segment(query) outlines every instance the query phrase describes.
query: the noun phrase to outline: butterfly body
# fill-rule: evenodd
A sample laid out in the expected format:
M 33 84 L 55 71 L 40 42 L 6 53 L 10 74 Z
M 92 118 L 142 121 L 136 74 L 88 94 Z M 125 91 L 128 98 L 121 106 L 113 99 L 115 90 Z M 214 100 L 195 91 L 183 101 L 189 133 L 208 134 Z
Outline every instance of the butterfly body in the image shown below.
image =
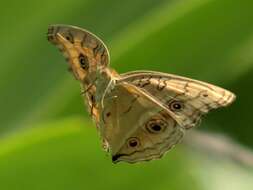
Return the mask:
M 63 25 L 54 25 L 49 27 L 48 34 L 48 40 L 57 46 L 63 53 L 69 63 L 70 69 L 76 79 L 81 83 L 82 93 L 85 99 L 89 110 L 96 124 L 102 140 L 104 143 L 104 149 L 108 150 L 112 155 L 112 162 L 124 161 L 132 163 L 159 158 L 176 144 L 180 142 L 183 137 L 185 131 L 195 126 L 200 122 L 201 116 L 207 113 L 212 109 L 226 106 L 232 103 L 235 99 L 235 95 L 228 91 L 219 87 L 203 82 L 175 75 L 151 71 L 136 71 L 123 74 L 119 74 L 109 67 L 109 53 L 105 45 L 98 37 L 91 33 L 78 27 Z

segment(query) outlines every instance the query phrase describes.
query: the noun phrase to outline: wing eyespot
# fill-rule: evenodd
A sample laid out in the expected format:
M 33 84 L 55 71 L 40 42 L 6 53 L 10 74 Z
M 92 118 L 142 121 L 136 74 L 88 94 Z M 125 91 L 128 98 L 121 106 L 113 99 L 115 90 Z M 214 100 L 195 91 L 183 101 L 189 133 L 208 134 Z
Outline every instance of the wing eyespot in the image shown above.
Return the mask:
M 163 132 L 167 126 L 167 122 L 161 119 L 153 119 L 147 122 L 145 128 L 146 126 L 146 128 L 149 133 L 153 133 L 155 134 Z
M 78 58 L 79 60 L 80 66 L 81 64 L 82 69 L 87 70 L 89 69 L 89 62 L 87 56 L 86 56 L 82 54 L 80 54 Z
M 106 117 L 110 117 L 111 116 L 111 112 L 107 112 L 106 115 Z
M 94 102 L 95 104 L 95 97 L 92 93 L 90 97 L 93 104 Z
M 169 103 L 169 109 L 172 111 L 176 111 L 174 112 L 181 111 L 182 110 L 184 106 L 182 102 L 178 101 L 173 101 Z
M 140 140 L 136 137 L 132 137 L 128 139 L 127 142 L 128 146 L 132 148 L 136 148 L 136 147 L 140 146 Z
M 69 32 L 70 33 L 65 34 L 65 39 L 69 41 L 70 43 L 74 44 L 74 39 L 73 35 Z

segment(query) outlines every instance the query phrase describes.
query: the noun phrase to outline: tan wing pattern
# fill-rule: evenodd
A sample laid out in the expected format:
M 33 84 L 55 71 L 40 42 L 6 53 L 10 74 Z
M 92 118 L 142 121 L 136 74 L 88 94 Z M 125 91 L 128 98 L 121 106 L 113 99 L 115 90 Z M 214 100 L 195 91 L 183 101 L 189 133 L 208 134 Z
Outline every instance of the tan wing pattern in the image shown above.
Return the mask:
M 83 29 L 74 26 L 60 25 L 53 25 L 48 28 L 48 32 L 47 36 L 49 41 L 58 47 L 65 57 L 69 64 L 69 69 L 73 74 L 75 78 L 81 82 L 82 94 L 85 98 L 89 108 L 91 114 L 98 124 L 99 113 L 97 109 L 97 103 L 95 98 L 95 94 L 97 90 L 94 83 L 97 77 L 97 72 L 99 69 L 107 67 L 109 64 L 109 53 L 106 47 L 102 41 L 98 37 L 91 33 Z
M 113 162 L 125 161 L 132 163 L 159 158 L 181 140 L 184 134 L 185 130 L 193 127 L 198 124 L 202 116 L 211 110 L 220 107 L 224 107 L 232 103 L 235 99 L 235 95 L 227 90 L 221 88 L 207 83 L 175 75 L 149 71 L 139 71 L 131 72 L 120 75 L 109 67 L 109 53 L 103 42 L 95 35 L 83 29 L 74 26 L 62 25 L 53 25 L 49 27 L 47 36 L 49 41 L 56 45 L 67 59 L 70 69 L 76 79 L 80 81 L 81 86 L 83 90 L 81 94 L 85 97 L 90 112 L 97 125 L 106 149 L 111 151 Z
M 104 109 L 102 115 L 101 135 L 110 146 L 109 148 L 113 156 L 112 157 L 113 162 L 124 161 L 132 163 L 143 160 L 149 160 L 159 158 L 167 151 L 181 140 L 184 134 L 184 129 L 178 125 L 168 112 L 161 107 L 155 102 L 143 95 L 135 86 L 126 83 L 122 83 L 115 86 L 111 92 L 107 94 L 104 100 Z
M 127 82 L 136 86 L 144 91 L 148 95 L 160 102 L 172 112 L 172 116 L 178 123 L 180 125 L 187 129 L 193 127 L 198 124 L 200 120 L 202 115 L 207 113 L 209 110 L 218 108 L 219 107 L 224 107 L 232 103 L 235 99 L 235 95 L 228 91 L 219 87 L 203 82 L 174 75 L 157 72 L 149 71 L 138 71 L 136 72 L 132 72 L 121 75 L 121 78 L 119 82 Z
M 104 43 L 98 37 L 91 33 L 83 29 L 73 26 L 57 25 L 53 25 L 49 27 L 47 36 L 49 41 L 56 45 L 63 54 L 67 60 L 70 64 L 70 69 L 73 73 L 76 79 L 82 82 L 85 78 L 89 71 L 90 77 L 93 72 L 97 71 L 99 67 L 105 67 L 109 65 L 109 53 Z M 89 82 L 91 81 L 86 81 Z

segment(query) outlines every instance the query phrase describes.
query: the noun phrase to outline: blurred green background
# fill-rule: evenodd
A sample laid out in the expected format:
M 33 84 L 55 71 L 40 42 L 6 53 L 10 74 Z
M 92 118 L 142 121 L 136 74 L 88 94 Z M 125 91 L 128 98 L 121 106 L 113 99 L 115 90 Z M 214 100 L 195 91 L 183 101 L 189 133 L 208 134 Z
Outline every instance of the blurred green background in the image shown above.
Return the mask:
M 4 190 L 33 190 L 129 189 L 218 190 L 253 189 L 253 169 L 239 164 L 225 158 L 215 158 L 179 145 L 160 160 L 131 165 L 126 163 L 112 164 L 109 156 L 101 150 L 100 143 L 96 130 L 87 113 L 80 95 L 79 85 L 67 71 L 67 65 L 62 55 L 46 39 L 47 28 L 49 24 L 69 24 L 82 27 L 98 35 L 108 46 L 111 56 L 111 66 L 121 73 L 139 69 L 154 70 L 177 74 L 219 85 L 232 91 L 237 95 L 237 100 L 231 107 L 211 112 L 198 130 L 214 131 L 230 137 L 243 146 L 253 149 L 252 102 L 253 66 L 253 0 L 130 0 L 126 1 L 110 0 L 103 1 L 85 0 L 50 0 L 38 1 L 24 0 L 1 2 L 0 13 L 1 33 L 0 96 L 0 188 Z

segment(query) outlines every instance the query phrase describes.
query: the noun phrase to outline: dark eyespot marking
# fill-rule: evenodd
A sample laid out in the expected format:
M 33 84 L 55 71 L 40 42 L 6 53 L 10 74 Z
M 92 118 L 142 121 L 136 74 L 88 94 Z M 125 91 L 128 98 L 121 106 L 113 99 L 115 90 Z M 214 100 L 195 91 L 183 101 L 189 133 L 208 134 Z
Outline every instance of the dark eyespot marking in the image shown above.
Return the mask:
M 178 101 L 171 101 L 173 102 L 169 103 L 169 107 L 171 111 L 179 111 L 183 109 L 183 103 Z
M 74 39 L 73 35 L 69 32 L 66 34 L 65 35 L 65 39 L 72 43 L 73 44 L 74 43 Z
M 111 112 L 107 112 L 106 115 L 106 117 L 110 117 L 111 116 Z
M 86 56 L 82 54 L 80 54 L 78 58 L 79 60 L 79 62 L 81 66 L 84 70 L 88 70 L 89 66 L 89 62 L 87 56 Z
M 198 93 L 200 94 L 198 96 L 204 97 L 205 98 L 209 96 L 209 94 L 207 90 L 204 90 Z
M 90 97 L 93 104 L 94 102 L 95 104 L 95 99 L 94 95 L 90 95 L 92 96 Z
M 157 132 L 161 130 L 162 129 L 160 125 L 158 124 L 156 124 L 152 126 L 152 130 L 154 131 L 158 131 Z
M 140 144 L 140 140 L 136 137 L 132 137 L 128 139 L 127 142 L 128 146 L 132 148 L 138 147 Z
M 145 126 L 148 132 L 157 134 L 158 133 L 162 132 L 166 129 L 167 125 L 168 125 L 166 121 L 161 119 L 151 119 L 153 120 L 149 120 L 146 124 Z

